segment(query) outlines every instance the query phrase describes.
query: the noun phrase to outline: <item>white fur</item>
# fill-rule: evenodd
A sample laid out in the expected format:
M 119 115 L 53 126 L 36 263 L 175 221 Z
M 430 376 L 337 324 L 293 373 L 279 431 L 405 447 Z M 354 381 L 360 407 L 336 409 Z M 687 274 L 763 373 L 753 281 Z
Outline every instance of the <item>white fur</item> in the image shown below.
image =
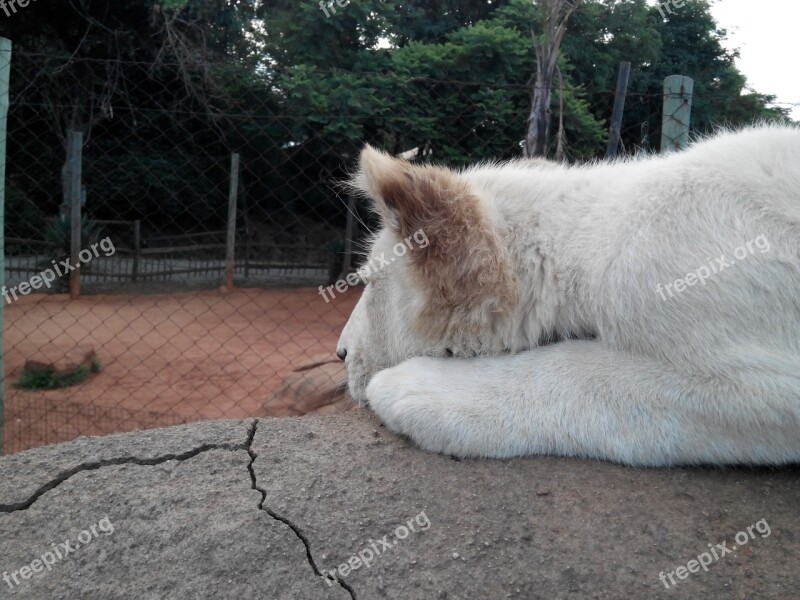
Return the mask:
M 509 328 L 486 324 L 487 348 L 506 347 L 509 353 L 445 358 L 448 340 L 429 340 L 411 328 L 425 294 L 413 276 L 411 262 L 399 259 L 384 271 L 374 274 L 342 335 L 338 350 L 346 351 L 351 391 L 357 400 L 368 403 L 390 429 L 408 436 L 424 449 L 462 456 L 504 457 L 543 453 L 606 459 L 634 465 L 713 464 L 779 464 L 800 462 L 800 129 L 788 127 L 761 127 L 722 135 L 697 143 L 685 152 L 637 160 L 576 167 L 531 168 L 525 161 L 478 167 L 459 173 L 482 203 L 496 233 L 509 250 L 522 294 Z M 655 286 L 668 284 L 763 234 L 771 245 L 768 252 L 757 251 L 732 267 L 664 301 Z M 389 227 L 377 237 L 372 254 L 390 253 L 397 236 Z

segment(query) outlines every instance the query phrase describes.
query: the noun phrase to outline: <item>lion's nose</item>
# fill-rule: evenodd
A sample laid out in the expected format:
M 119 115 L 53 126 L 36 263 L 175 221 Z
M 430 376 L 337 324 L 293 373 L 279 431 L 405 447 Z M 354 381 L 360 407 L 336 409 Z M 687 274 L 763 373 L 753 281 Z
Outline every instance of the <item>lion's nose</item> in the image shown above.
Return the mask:
M 341 360 L 344 361 L 346 358 L 347 354 L 347 350 L 345 349 L 338 349 L 336 353 L 337 357 Z

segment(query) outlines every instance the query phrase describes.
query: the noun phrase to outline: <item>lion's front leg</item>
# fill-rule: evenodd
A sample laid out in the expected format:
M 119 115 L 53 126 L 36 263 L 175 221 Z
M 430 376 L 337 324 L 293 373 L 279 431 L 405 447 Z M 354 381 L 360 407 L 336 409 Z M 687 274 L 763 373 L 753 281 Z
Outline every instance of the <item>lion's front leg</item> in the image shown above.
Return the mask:
M 502 357 L 466 360 L 452 359 L 416 358 L 376 374 L 367 388 L 367 398 L 370 406 L 390 430 L 407 436 L 425 450 L 460 456 L 509 456 L 524 453 L 527 440 L 521 439 L 514 420 L 519 418 L 520 408 L 518 404 L 524 398 L 497 398 L 499 381 L 494 380 L 503 370 Z
M 514 355 L 469 359 L 414 358 L 376 375 L 367 388 L 368 403 L 391 430 L 406 435 L 426 450 L 466 457 L 508 457 L 529 454 L 550 454 L 596 458 L 643 466 L 708 463 L 713 464 L 780 464 L 800 461 L 800 402 L 800 378 L 793 369 L 796 359 L 786 356 L 786 373 L 761 372 L 758 368 L 742 369 L 742 377 L 709 378 L 707 374 L 675 369 L 651 359 L 613 352 L 594 341 L 567 341 Z

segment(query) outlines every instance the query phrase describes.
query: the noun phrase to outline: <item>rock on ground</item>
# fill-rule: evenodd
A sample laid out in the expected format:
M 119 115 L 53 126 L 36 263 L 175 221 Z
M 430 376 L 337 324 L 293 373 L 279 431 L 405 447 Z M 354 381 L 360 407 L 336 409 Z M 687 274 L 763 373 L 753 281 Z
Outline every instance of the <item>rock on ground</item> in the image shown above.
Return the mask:
M 282 381 L 280 386 L 263 404 L 258 416 L 273 417 L 301 416 L 311 414 L 329 415 L 347 411 L 356 407 L 346 388 L 347 372 L 343 362 L 337 359 L 331 359 L 330 353 L 313 357 L 307 365 L 300 366 L 288 374 Z
M 386 430 L 365 410 L 335 416 L 206 423 L 99 438 L 88 438 L 0 458 L 0 576 L 15 573 L 20 585 L 0 581 L 0 593 L 19 598 L 193 598 L 313 599 L 318 598 L 400 599 L 715 598 L 797 598 L 800 587 L 800 466 L 772 469 L 701 469 L 639 470 L 606 463 L 549 457 L 531 457 L 501 461 L 461 460 L 424 453 Z M 40 572 L 20 571 L 70 539 L 73 551 Z M 718 556 L 704 570 L 689 562 L 713 548 Z M 668 589 L 658 577 L 662 573 L 675 579 Z
M 36 354 L 27 360 L 24 367 L 24 372 L 37 373 L 51 373 L 58 377 L 66 377 L 74 374 L 83 368 L 90 368 L 96 359 L 96 354 L 93 346 L 84 344 L 68 348 L 52 345 L 39 349 Z

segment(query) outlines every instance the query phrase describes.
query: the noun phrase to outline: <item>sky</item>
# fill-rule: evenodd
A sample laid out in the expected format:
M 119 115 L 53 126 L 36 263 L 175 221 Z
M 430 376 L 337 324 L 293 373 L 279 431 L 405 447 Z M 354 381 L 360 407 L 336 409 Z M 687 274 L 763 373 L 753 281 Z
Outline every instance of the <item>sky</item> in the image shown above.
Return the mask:
M 800 35 L 798 31 L 800 4 L 797 0 L 717 0 L 712 6 L 712 13 L 720 26 L 728 31 L 727 48 L 739 48 L 741 57 L 737 62 L 738 69 L 747 77 L 749 85 L 760 93 L 776 95 L 782 106 L 796 104 L 791 115 L 794 120 L 800 121 L 800 71 L 795 64 L 800 52 Z

